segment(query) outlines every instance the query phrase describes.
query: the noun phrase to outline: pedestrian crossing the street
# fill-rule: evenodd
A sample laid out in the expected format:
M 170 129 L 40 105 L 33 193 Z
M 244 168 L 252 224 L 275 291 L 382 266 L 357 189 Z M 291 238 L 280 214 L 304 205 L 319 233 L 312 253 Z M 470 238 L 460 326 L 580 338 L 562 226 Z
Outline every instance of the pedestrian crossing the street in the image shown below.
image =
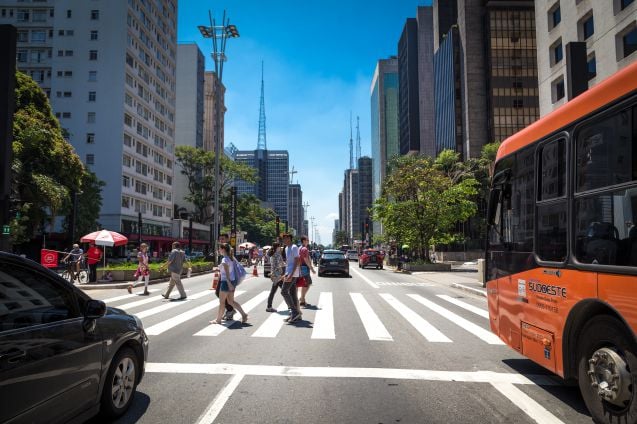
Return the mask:
M 350 328 L 359 328 L 370 342 L 395 342 L 397 337 L 388 328 L 389 319 L 398 320 L 402 327 L 412 328 L 426 341 L 432 343 L 452 343 L 461 339 L 458 335 L 458 331 L 464 332 L 490 345 L 503 345 L 502 341 L 488 329 L 488 313 L 486 309 L 445 294 L 436 294 L 428 297 L 418 294 L 360 293 L 351 291 L 346 297 L 335 299 L 333 292 L 324 291 L 313 294 L 319 298 L 315 307 L 302 309 L 304 326 L 309 330 L 306 337 L 313 340 L 336 340 L 339 336 L 337 322 L 345 309 L 350 314 L 354 311 L 358 319 L 350 322 Z M 226 320 L 221 325 L 209 323 L 216 315 L 220 303 L 212 290 L 188 291 L 188 299 L 180 300 L 176 299 L 166 300 L 159 294 L 140 299 L 138 295 L 116 296 L 106 300 L 109 305 L 126 310 L 145 321 L 146 333 L 150 336 L 158 336 L 170 331 L 179 331 L 179 327 L 187 323 L 190 336 L 205 337 L 222 337 L 228 328 L 241 325 L 241 316 L 235 315 L 238 320 Z M 249 325 L 242 334 L 255 338 L 274 338 L 285 334 L 284 328 L 288 325 L 284 320 L 288 315 L 285 301 L 277 305 L 278 313 L 264 313 L 261 309 L 265 310 L 269 291 L 249 292 L 237 289 L 235 296 L 249 316 Z M 343 308 L 343 302 L 347 302 L 354 308 Z M 449 325 L 440 325 L 440 321 L 453 323 Z M 193 330 L 193 324 L 200 324 L 199 328 Z

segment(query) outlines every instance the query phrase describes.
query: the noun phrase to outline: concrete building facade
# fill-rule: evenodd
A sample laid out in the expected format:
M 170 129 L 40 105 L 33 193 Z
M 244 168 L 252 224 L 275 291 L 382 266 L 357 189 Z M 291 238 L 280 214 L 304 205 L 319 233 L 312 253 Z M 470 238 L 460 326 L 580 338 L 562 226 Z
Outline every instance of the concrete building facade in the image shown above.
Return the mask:
M 297 235 L 306 234 L 305 229 L 303 224 L 304 220 L 303 193 L 300 184 L 289 184 L 288 205 L 288 214 L 287 216 L 289 227 L 294 229 Z
M 143 218 L 142 232 L 147 240 L 169 238 L 172 234 L 174 159 L 176 70 L 177 49 L 176 42 L 177 6 L 174 0 L 137 1 L 117 2 L 68 0 L 30 2 L 5 0 L 0 7 L 0 24 L 12 24 L 18 28 L 18 68 L 33 77 L 50 97 L 53 108 L 76 151 L 87 167 L 106 183 L 102 190 L 103 204 L 99 219 L 102 226 L 128 234 L 137 234 L 138 212 Z
M 588 87 L 592 87 L 620 69 L 637 60 L 637 2 L 633 0 L 609 0 L 605 1 L 587 0 L 573 1 L 553 0 L 544 2 L 536 2 L 535 16 L 537 31 L 537 47 L 540 112 L 542 116 L 552 111 L 569 100 L 568 91 L 569 79 L 573 75 L 586 75 Z M 578 42 L 585 43 L 586 64 L 574 64 L 575 69 L 567 69 L 567 45 Z

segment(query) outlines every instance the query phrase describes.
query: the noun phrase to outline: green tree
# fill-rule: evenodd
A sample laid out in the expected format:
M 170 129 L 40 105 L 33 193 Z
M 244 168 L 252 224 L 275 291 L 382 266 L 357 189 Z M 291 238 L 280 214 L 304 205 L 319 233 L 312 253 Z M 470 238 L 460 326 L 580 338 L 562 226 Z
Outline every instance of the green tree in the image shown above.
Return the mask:
M 55 217 L 69 201 L 69 192 L 80 189 L 85 168 L 71 145 L 64 139 L 62 130 L 51 109 L 47 96 L 31 78 L 20 72 L 16 72 L 16 108 L 13 125 L 12 198 L 12 208 L 16 216 L 12 221 L 12 241 L 17 244 L 28 241 L 36 235 L 36 231 L 45 223 L 52 224 Z
M 85 234 L 99 230 L 100 226 L 98 219 L 102 204 L 102 197 L 101 193 L 105 183 L 97 178 L 93 172 L 85 171 L 82 176 L 81 187 L 81 192 L 78 196 L 76 218 L 76 235 L 78 239 Z M 73 212 L 73 200 L 71 195 L 68 203 L 65 207 L 66 215 L 63 227 L 68 231 L 69 224 L 71 221 L 71 215 Z
M 276 222 L 275 224 L 276 213 L 271 209 L 262 207 L 260 200 L 253 195 L 241 195 L 237 202 L 237 225 L 239 230 L 246 231 L 248 240 L 260 245 L 270 245 L 276 238 Z
M 334 237 L 334 243 L 336 248 L 340 247 L 342 245 L 348 244 L 348 239 L 347 234 L 345 231 L 339 230 L 335 232 Z
M 188 193 L 184 199 L 193 204 L 195 209 L 193 212 L 197 220 L 202 223 L 210 223 L 213 218 L 211 206 L 214 200 L 214 195 L 215 177 L 214 167 L 215 153 L 190 146 L 177 146 L 175 150 L 175 158 L 181 169 L 181 173 L 186 176 L 188 187 Z M 221 204 L 227 204 L 229 198 L 228 189 L 234 179 L 239 178 L 250 183 L 256 182 L 256 171 L 247 165 L 230 160 L 224 155 L 220 155 L 220 169 L 222 177 L 220 181 Z
M 462 177 L 455 178 L 441 168 L 440 164 L 426 156 L 403 156 L 394 158 L 390 163 L 389 174 L 383 183 L 382 195 L 373 205 L 374 219 L 382 222 L 387 239 L 394 239 L 415 249 L 418 258 L 429 261 L 429 246 L 437 242 L 448 242 L 454 238 L 452 231 L 457 222 L 466 220 L 476 212 L 475 198 L 478 182 L 468 174 Z

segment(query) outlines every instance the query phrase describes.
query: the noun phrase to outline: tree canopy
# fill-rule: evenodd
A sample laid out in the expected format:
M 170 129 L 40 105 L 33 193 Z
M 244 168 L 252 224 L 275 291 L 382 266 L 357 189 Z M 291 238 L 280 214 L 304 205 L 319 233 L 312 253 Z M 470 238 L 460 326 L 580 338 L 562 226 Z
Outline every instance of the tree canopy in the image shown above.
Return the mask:
M 276 213 L 271 209 L 262 207 L 260 201 L 253 195 L 243 195 L 238 198 L 237 205 L 237 225 L 239 230 L 246 231 L 248 240 L 262 246 L 271 244 L 276 238 L 276 222 L 275 224 Z

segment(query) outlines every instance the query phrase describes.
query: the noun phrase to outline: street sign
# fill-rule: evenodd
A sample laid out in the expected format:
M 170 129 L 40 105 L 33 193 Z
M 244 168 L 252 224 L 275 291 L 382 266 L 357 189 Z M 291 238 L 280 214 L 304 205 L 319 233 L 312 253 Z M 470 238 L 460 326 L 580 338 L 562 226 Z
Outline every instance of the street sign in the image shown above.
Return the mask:
M 3 235 L 10 235 L 10 226 L 8 225 L 3 225 L 2 232 Z

